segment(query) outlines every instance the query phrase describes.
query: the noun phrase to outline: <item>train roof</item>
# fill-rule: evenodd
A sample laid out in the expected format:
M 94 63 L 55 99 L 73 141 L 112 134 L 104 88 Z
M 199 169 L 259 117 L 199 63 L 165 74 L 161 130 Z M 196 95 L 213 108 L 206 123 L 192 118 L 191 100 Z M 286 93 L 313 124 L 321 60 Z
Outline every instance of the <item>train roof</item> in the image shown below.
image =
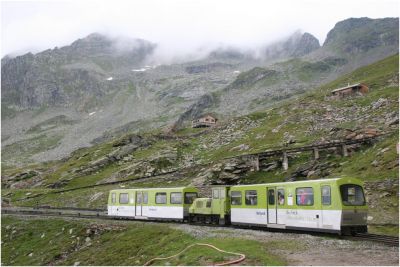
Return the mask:
M 176 190 L 193 189 L 197 189 L 196 187 L 190 186 L 185 186 L 181 187 L 163 187 L 145 188 L 121 188 L 109 190 L 112 191 L 129 190 Z
M 307 180 L 288 182 L 281 182 L 267 183 L 257 184 L 239 185 L 234 185 L 231 187 L 241 187 L 260 186 L 274 185 L 285 184 L 295 184 L 308 183 L 329 182 L 333 182 L 346 179 L 357 180 L 359 180 L 358 179 L 350 177 L 338 177 L 334 178 L 321 179 L 311 180 Z

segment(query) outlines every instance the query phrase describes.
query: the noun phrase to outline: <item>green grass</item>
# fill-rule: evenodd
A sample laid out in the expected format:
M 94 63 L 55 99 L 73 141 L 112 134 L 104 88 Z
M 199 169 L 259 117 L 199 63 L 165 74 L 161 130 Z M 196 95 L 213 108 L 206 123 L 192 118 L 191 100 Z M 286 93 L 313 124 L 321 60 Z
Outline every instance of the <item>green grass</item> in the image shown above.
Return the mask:
M 397 225 L 384 225 L 380 226 L 374 225 L 369 225 L 368 227 L 368 231 L 369 233 L 385 235 L 395 236 L 399 236 L 399 226 Z
M 7 106 L 6 104 L 2 104 L 1 107 L 1 117 L 2 119 L 11 118 L 15 117 L 15 116 L 17 113 L 17 111 L 11 107 Z
M 63 137 L 59 135 L 48 136 L 43 134 L 38 136 L 28 139 L 16 142 L 6 146 L 1 150 L 2 157 L 5 162 L 9 161 L 6 159 L 12 159 L 20 164 L 22 163 L 27 164 L 32 163 L 30 156 L 34 155 L 38 153 L 46 151 L 56 147 L 58 143 Z
M 195 243 L 208 243 L 224 250 L 246 254 L 246 260 L 240 264 L 249 265 L 285 265 L 285 260 L 268 252 L 272 247 L 267 243 L 237 238 L 196 238 L 190 235 L 164 225 L 143 222 L 132 222 L 128 224 L 104 224 L 104 222 L 63 220 L 57 219 L 18 219 L 13 216 L 2 217 L 2 264 L 7 265 L 73 265 L 76 261 L 83 265 L 142 265 L 154 257 L 166 257 L 176 254 L 188 246 Z M 189 250 L 178 257 L 168 260 L 154 262 L 154 265 L 209 265 L 237 257 L 217 252 L 209 248 L 196 247 Z M 91 235 L 86 231 L 94 224 L 98 225 L 96 229 L 101 229 L 98 234 Z M 90 244 L 88 247 L 85 238 L 90 235 Z M 71 235 L 69 229 L 73 229 Z
M 338 167 L 332 175 L 334 176 L 341 175 L 357 177 L 363 180 L 371 181 L 382 180 L 388 178 L 398 178 L 398 156 L 396 150 L 396 144 L 398 141 L 398 137 L 397 133 L 392 133 L 389 137 L 382 141 L 371 147 L 366 147 L 365 150 L 357 153 L 348 158 L 338 157 L 337 161 L 341 167 Z M 378 155 L 378 151 L 387 148 L 389 149 L 385 152 Z M 371 163 L 376 160 L 380 163 L 376 166 L 371 165 Z
M 36 125 L 29 129 L 28 129 L 27 133 L 40 133 L 44 131 L 49 130 L 61 125 L 70 125 L 74 123 L 73 121 L 68 119 L 65 115 L 59 115 L 47 120 L 40 123 Z

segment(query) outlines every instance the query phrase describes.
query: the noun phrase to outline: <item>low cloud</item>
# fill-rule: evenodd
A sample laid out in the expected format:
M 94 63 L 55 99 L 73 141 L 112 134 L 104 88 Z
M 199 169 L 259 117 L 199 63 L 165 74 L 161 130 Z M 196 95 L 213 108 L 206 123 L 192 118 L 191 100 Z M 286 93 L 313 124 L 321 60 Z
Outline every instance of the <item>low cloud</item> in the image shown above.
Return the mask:
M 58 2 L 1 2 L 2 11 L 2 31 L 1 54 L 21 54 L 29 51 L 33 52 L 71 44 L 75 40 L 96 32 L 102 33 L 112 37 L 141 38 L 157 44 L 153 61 L 158 56 L 160 60 L 167 62 L 178 61 L 187 58 L 199 58 L 219 47 L 239 47 L 243 50 L 257 51 L 260 47 L 285 37 L 298 29 L 313 34 L 323 43 L 327 33 L 338 21 L 351 17 L 360 17 L 367 16 L 372 18 L 398 16 L 398 1 L 379 0 L 320 1 L 314 0 L 292 1 L 287 0 L 275 1 L 254 0 L 250 1 L 239 0 L 235 1 L 229 0 L 214 1 L 208 0 L 197 1 L 177 0 L 159 0 L 133 1 L 80 1 Z M 119 42 L 120 49 L 126 49 L 124 42 Z

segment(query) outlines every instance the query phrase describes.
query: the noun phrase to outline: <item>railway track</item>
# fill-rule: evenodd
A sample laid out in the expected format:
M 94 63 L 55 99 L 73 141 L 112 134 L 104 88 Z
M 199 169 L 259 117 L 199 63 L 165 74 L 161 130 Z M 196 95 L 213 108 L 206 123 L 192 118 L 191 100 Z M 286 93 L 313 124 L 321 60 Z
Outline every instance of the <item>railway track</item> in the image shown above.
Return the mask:
M 346 238 L 346 239 L 362 241 L 366 241 L 379 242 L 384 243 L 391 246 L 399 246 L 399 237 L 389 236 L 385 235 L 381 235 L 366 233 L 358 233 L 353 236 L 347 237 Z
M 128 221 L 134 219 L 127 217 L 128 218 L 107 215 L 107 210 L 97 209 L 91 209 L 69 208 L 65 207 L 59 208 L 52 207 L 40 208 L 23 207 L 25 208 L 2 208 L 1 212 L 2 214 L 19 215 L 42 216 L 50 216 L 62 218 L 87 218 L 91 219 L 114 220 L 124 220 Z M 367 241 L 383 243 L 387 245 L 392 246 L 399 247 L 399 238 L 393 236 L 381 235 L 366 233 L 358 233 L 353 236 L 340 236 L 339 238 L 347 240 L 360 241 Z M 218 225 L 203 223 L 195 225 L 222 227 L 230 227 L 228 226 Z M 144 221 L 163 223 L 161 222 L 166 222 L 170 223 L 172 221 L 154 220 L 146 220 Z M 304 234 L 309 232 L 289 231 L 285 232 L 293 232 L 300 233 Z M 265 230 L 264 228 L 258 227 L 254 230 Z M 236 228 L 242 228 L 246 229 L 249 227 L 245 227 L 233 226 Z M 136 221 L 140 221 L 140 219 L 135 219 Z M 313 232 L 311 233 L 314 235 L 317 233 Z M 337 235 L 331 235 L 335 237 Z M 275 231 L 277 229 L 272 229 Z

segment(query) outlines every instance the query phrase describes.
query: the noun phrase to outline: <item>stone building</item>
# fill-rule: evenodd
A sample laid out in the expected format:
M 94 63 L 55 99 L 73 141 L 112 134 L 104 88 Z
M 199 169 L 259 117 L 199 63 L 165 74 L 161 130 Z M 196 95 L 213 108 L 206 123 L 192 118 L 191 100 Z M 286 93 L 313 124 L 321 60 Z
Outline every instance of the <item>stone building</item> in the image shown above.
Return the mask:
M 215 125 L 217 123 L 218 119 L 213 116 L 209 114 L 206 114 L 192 121 L 192 128 L 210 127 Z
M 348 85 L 347 86 L 340 88 L 336 89 L 331 91 L 332 96 L 336 98 L 341 98 L 351 96 L 363 95 L 367 93 L 368 93 L 369 89 L 368 86 L 362 83 L 356 83 L 358 84 Z

